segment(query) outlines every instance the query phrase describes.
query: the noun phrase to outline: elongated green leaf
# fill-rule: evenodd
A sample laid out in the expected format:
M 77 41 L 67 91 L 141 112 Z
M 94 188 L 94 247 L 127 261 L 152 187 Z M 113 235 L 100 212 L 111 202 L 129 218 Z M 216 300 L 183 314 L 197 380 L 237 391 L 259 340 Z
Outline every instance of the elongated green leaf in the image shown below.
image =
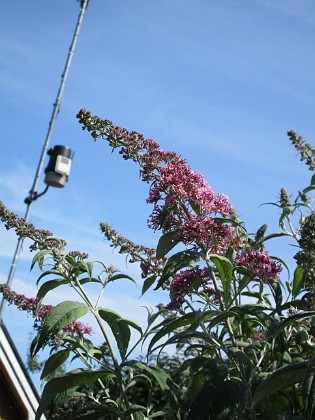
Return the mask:
M 234 318 L 239 316 L 237 312 L 231 311 L 225 311 L 227 312 L 223 312 L 218 315 L 214 317 L 214 319 L 210 322 L 209 327 L 210 330 L 215 326 L 220 323 L 224 322 L 229 318 Z
M 153 337 L 149 345 L 148 352 L 150 352 L 152 348 L 160 339 L 164 337 L 164 336 L 176 331 L 178 328 L 189 325 L 195 322 L 196 320 L 196 315 L 195 311 L 190 313 L 186 314 L 183 316 L 174 320 L 170 319 L 165 320 L 157 326 L 155 327 L 153 331 L 157 331 Z
M 303 188 L 303 193 L 305 194 L 313 190 L 314 188 L 315 190 L 315 185 L 313 184 L 309 185 L 311 186 L 305 188 L 304 190 Z
M 274 331 L 276 321 L 274 317 L 270 316 L 266 311 L 270 312 L 270 308 L 264 306 L 259 304 L 243 304 L 245 305 L 240 305 L 230 308 L 230 311 L 235 312 L 242 318 L 242 322 L 246 322 L 250 323 L 251 322 L 261 324 L 265 328 L 272 328 Z M 247 318 L 246 315 L 251 315 Z
M 205 373 L 201 371 L 202 372 L 197 372 L 197 373 L 193 375 L 192 381 L 191 385 L 189 389 L 189 395 L 191 399 L 192 400 L 196 399 L 195 398 L 204 387 L 206 383 L 206 377 Z
M 198 252 L 186 250 L 173 255 L 169 258 L 164 268 L 162 275 L 159 280 L 155 290 L 159 289 L 163 284 L 166 281 L 171 277 L 177 272 L 183 268 L 190 267 L 201 259 L 201 258 Z
M 143 406 L 136 404 L 132 404 L 124 413 L 127 419 L 131 414 L 138 414 L 139 416 L 135 417 L 139 420 L 145 419 L 146 416 L 143 414 L 147 412 L 147 408 Z
M 292 293 L 293 297 L 296 297 L 299 293 L 301 289 L 303 278 L 304 268 L 302 267 L 297 267 L 294 272 L 293 284 L 292 289 Z
M 137 362 L 136 361 L 135 366 L 136 367 L 142 371 L 148 372 L 150 374 L 155 378 L 159 385 L 162 391 L 166 391 L 171 389 L 171 386 L 170 386 L 172 382 L 169 376 L 163 369 L 156 366 L 150 366 L 145 364 L 141 362 Z
M 108 324 L 113 334 L 117 344 L 118 349 L 123 360 L 127 351 L 130 339 L 131 334 L 130 330 L 129 325 L 131 325 L 131 321 L 123 319 L 120 315 L 113 311 L 108 309 L 100 308 L 99 310 L 99 314 L 104 321 Z
M 41 268 L 42 268 L 44 259 L 45 259 L 45 256 L 49 254 L 52 255 L 52 251 L 51 250 L 47 250 L 43 249 L 45 250 L 39 250 L 41 251 L 37 252 L 35 256 L 34 256 L 32 261 L 30 270 L 32 270 L 34 267 L 37 262 L 39 266 Z
M 151 276 L 149 277 L 144 281 L 142 289 L 142 293 L 141 296 L 143 296 L 149 289 L 154 283 L 156 279 L 156 276 Z
M 101 280 L 99 278 L 91 277 L 87 277 L 79 279 L 80 284 L 82 285 L 88 283 L 92 283 L 90 282 L 94 283 L 103 284 Z
M 275 280 L 269 280 L 269 285 L 273 295 L 276 305 L 276 309 L 282 306 L 282 290 L 279 281 Z
M 58 368 L 67 360 L 70 354 L 70 350 L 69 349 L 65 349 L 53 354 L 46 360 L 45 365 L 41 374 L 40 379 L 42 380 L 57 369 Z
M 67 390 L 73 388 L 78 388 L 79 386 L 94 382 L 100 378 L 104 377 L 107 373 L 103 370 L 96 371 L 86 370 L 81 371 L 67 374 L 67 375 L 55 378 L 49 381 L 45 386 L 43 391 L 41 400 L 37 411 L 35 420 L 39 420 L 47 407 L 58 395 Z
M 240 366 L 242 373 L 248 381 L 254 368 L 254 366 L 251 360 L 247 355 L 247 354 L 242 351 L 231 351 L 231 356 L 237 361 Z
M 175 231 L 167 233 L 160 237 L 157 247 L 156 252 L 156 258 L 158 259 L 162 258 L 172 249 L 177 245 L 180 241 L 176 239 L 177 231 Z
M 37 299 L 40 303 L 42 301 L 48 292 L 62 285 L 67 284 L 68 284 L 68 281 L 62 278 L 58 278 L 46 282 L 42 285 L 38 291 L 37 295 Z
M 277 237 L 288 236 L 290 236 L 291 235 L 283 232 L 276 232 L 265 236 L 255 244 L 256 248 L 261 244 L 266 241 Z M 272 204 L 271 202 L 270 204 Z
M 253 405 L 257 405 L 261 401 L 269 396 L 297 383 L 302 382 L 307 366 L 307 362 L 297 363 L 288 365 L 276 371 L 272 374 L 259 385 L 254 394 L 253 399 Z
M 196 331 L 197 326 L 196 324 L 195 329 L 188 329 L 182 332 L 177 333 L 172 336 L 166 341 L 152 349 L 151 352 L 155 352 L 158 349 L 160 349 L 160 352 L 166 347 L 173 344 L 177 344 L 182 343 L 186 344 L 190 340 L 198 340 L 203 341 L 207 343 L 214 344 L 218 347 L 220 347 L 224 352 L 228 352 L 221 340 L 216 337 L 210 337 L 210 335 L 200 331 Z
M 88 306 L 80 302 L 68 301 L 64 301 L 59 304 L 54 308 L 46 315 L 44 324 L 41 332 L 37 340 L 33 340 L 31 347 L 31 354 L 34 355 L 43 347 L 46 345 L 48 341 L 52 338 L 65 326 L 71 322 L 81 317 L 86 314 L 89 310 Z
M 113 282 L 120 279 L 126 279 L 131 281 L 135 284 L 136 284 L 135 280 L 131 277 L 125 274 L 119 273 L 121 274 L 117 274 L 110 277 L 107 281 L 107 283 Z
M 211 260 L 215 265 L 219 273 L 220 278 L 222 283 L 224 294 L 224 300 L 227 308 L 230 304 L 232 300 L 231 287 L 233 267 L 232 263 L 226 258 L 226 257 L 214 254 L 210 254 L 209 256 Z
M 295 300 L 287 302 L 282 305 L 278 308 L 274 310 L 271 314 L 273 314 L 280 311 L 281 312 L 288 309 L 292 306 L 293 307 L 297 307 L 295 308 L 303 310 L 303 302 L 299 299 L 297 300 Z
M 243 291 L 242 296 L 246 296 L 255 298 L 259 301 L 263 300 L 262 299 L 261 294 L 258 292 L 244 292 Z
M 43 273 L 39 276 L 37 281 L 36 284 L 38 285 L 41 279 L 46 276 L 51 275 L 59 275 L 61 279 L 62 277 L 63 279 L 63 277 L 59 271 L 60 270 L 54 269 L 50 269 L 52 270 L 48 270 Z
M 311 420 L 314 418 L 315 410 L 315 358 L 313 357 L 309 362 L 306 370 L 302 385 L 302 394 L 304 402 L 305 415 L 307 420 Z
M 230 312 L 231 311 L 241 314 L 239 315 L 249 314 L 254 316 L 255 315 L 260 318 L 266 320 L 270 318 L 268 314 L 265 313 L 265 311 L 270 311 L 270 308 L 263 305 L 257 304 L 245 304 L 241 305 L 238 305 L 230 308 Z

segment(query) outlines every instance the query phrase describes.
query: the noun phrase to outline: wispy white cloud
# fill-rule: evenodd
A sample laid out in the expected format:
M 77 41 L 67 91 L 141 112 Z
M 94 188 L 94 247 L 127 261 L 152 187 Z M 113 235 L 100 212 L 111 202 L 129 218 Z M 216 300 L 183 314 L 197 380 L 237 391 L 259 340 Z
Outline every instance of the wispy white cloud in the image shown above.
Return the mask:
M 19 159 L 15 159 L 12 163 L 11 168 L 6 170 L 3 170 L 0 177 L 0 184 L 1 200 L 5 202 L 6 205 L 11 207 L 12 210 L 21 206 L 21 203 L 28 194 L 32 181 L 32 174 L 31 169 L 27 166 Z

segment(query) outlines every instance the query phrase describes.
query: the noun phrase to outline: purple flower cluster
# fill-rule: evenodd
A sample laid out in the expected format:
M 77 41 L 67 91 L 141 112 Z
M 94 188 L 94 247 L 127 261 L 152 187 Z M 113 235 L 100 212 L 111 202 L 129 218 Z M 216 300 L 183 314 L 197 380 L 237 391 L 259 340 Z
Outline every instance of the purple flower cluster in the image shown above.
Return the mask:
M 53 238 L 52 235 L 53 235 L 51 231 L 40 229 L 36 229 L 34 225 L 28 222 L 14 213 L 9 211 L 4 204 L 0 200 L 0 220 L 4 222 L 7 230 L 14 228 L 16 233 L 19 238 L 30 238 L 34 243 L 30 246 L 30 250 L 32 251 L 44 249 L 49 249 L 58 252 L 63 250 L 66 244 L 65 240 Z
M 235 263 L 248 269 L 252 276 L 260 278 L 264 283 L 270 279 L 279 280 L 279 275 L 282 270 L 281 265 L 275 261 L 269 256 L 267 252 L 259 251 L 247 251 L 243 250 L 235 259 Z
M 96 116 L 92 116 L 88 110 L 82 109 L 77 116 L 84 129 L 89 131 L 94 139 L 101 138 L 106 139 L 112 148 L 119 148 L 124 159 L 131 159 L 139 164 L 143 181 L 151 183 L 150 193 L 147 202 L 154 205 L 153 211 L 148 221 L 149 227 L 155 229 L 162 228 L 163 233 L 177 231 L 177 239 L 198 249 L 207 252 L 222 254 L 229 248 L 235 248 L 236 244 L 233 228 L 216 221 L 215 218 L 233 218 L 233 210 L 227 197 L 222 194 L 215 194 L 201 174 L 194 172 L 184 159 L 174 152 L 164 151 L 160 148 L 159 144 L 150 139 L 145 139 L 143 135 L 114 125 L 108 120 L 103 120 Z
M 228 226 L 215 221 L 215 217 L 231 217 L 232 211 L 228 198 L 222 194 L 215 194 L 201 174 L 194 172 L 186 162 L 186 161 L 176 154 L 172 154 L 172 162 L 165 162 L 165 166 L 160 168 L 151 187 L 149 197 L 147 203 L 154 203 L 154 208 L 148 222 L 149 226 L 155 230 L 162 226 L 163 233 L 177 231 L 177 239 L 188 245 L 198 244 L 198 247 L 207 252 L 221 254 L 225 252 L 229 247 L 234 248 L 236 244 L 234 236 L 234 229 Z M 161 154 L 165 152 L 160 151 Z
M 178 309 L 182 304 L 185 300 L 186 295 L 196 291 L 194 283 L 200 283 L 201 290 L 209 296 L 215 296 L 215 290 L 209 285 L 210 281 L 209 276 L 209 270 L 206 268 L 201 268 L 198 266 L 193 267 L 193 268 L 180 271 L 173 276 L 169 286 L 170 296 L 170 302 L 167 306 L 168 309 Z

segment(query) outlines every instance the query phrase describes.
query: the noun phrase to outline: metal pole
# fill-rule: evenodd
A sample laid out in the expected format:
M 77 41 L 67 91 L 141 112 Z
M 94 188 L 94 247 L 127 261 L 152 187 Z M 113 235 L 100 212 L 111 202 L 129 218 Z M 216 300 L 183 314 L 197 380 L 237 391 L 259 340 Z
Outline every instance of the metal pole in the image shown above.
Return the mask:
M 32 187 L 29 193 L 29 196 L 26 200 L 27 206 L 24 218 L 27 222 L 32 204 L 32 203 L 37 195 L 36 190 L 42 171 L 45 159 L 47 154 L 52 133 L 60 108 L 61 101 L 66 81 L 70 67 L 79 33 L 89 0 L 81 0 L 80 7 L 80 11 L 72 41 L 69 50 L 64 70 L 61 76 L 61 81 L 55 102 L 53 105 L 53 110 L 44 144 L 37 169 L 35 175 Z M 16 268 L 17 263 L 23 244 L 23 239 L 19 238 L 17 244 L 6 284 L 11 287 Z M 0 324 L 5 305 L 5 300 L 3 297 L 0 308 Z

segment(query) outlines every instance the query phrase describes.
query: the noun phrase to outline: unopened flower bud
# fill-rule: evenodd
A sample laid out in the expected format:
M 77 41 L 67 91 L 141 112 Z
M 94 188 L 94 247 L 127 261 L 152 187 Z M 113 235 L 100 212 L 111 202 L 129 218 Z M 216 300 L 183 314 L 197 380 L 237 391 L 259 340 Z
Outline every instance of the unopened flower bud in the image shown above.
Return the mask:
M 285 188 L 281 188 L 280 197 L 280 206 L 283 208 L 290 207 L 291 205 L 291 201 L 289 196 Z

